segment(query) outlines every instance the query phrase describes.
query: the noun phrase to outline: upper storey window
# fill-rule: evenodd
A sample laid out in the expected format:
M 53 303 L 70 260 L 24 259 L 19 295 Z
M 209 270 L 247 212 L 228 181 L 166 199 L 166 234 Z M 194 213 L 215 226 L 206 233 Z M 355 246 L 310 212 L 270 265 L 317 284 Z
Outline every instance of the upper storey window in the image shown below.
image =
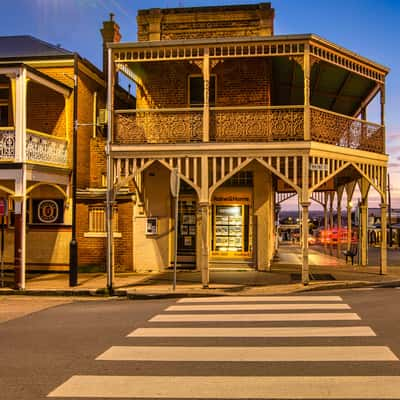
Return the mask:
M 9 102 L 9 92 L 8 88 L 5 88 L 0 86 L 0 126 L 5 127 L 5 126 L 9 126 L 9 106 L 8 108 Z
M 189 99 L 190 107 L 200 107 L 204 105 L 204 89 L 203 78 L 200 74 L 199 76 L 189 76 Z M 216 90 L 216 82 L 215 75 L 210 75 L 209 92 L 209 102 L 210 106 L 215 106 Z

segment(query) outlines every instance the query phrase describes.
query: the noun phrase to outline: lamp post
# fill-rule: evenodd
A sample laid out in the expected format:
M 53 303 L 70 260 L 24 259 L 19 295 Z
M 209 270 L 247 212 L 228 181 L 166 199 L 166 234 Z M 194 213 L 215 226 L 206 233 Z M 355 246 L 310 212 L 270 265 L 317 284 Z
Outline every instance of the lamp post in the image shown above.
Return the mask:
M 77 144 L 78 122 L 78 118 L 77 116 L 78 110 L 78 57 L 76 53 L 74 56 L 74 98 L 73 113 L 74 125 L 73 136 L 72 177 L 72 232 L 70 244 L 69 274 L 69 286 L 72 287 L 77 286 L 78 282 L 78 244 L 76 236 L 76 210 L 77 188 Z

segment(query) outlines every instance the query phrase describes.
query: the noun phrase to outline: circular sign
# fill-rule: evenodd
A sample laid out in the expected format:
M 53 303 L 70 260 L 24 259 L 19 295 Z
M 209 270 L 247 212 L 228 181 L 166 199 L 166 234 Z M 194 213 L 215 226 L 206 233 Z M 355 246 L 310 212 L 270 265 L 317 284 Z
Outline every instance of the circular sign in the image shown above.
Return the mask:
M 51 223 L 55 222 L 58 218 L 59 214 L 59 207 L 57 203 L 55 201 L 51 200 L 43 200 L 39 203 L 38 208 L 38 216 L 39 220 L 43 223 Z

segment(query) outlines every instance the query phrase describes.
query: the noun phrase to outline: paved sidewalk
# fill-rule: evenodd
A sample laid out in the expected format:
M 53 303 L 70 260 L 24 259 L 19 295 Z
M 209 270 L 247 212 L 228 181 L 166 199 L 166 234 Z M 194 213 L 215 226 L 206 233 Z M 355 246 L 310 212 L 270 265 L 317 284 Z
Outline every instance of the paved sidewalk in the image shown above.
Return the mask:
M 201 276 L 199 271 L 177 271 L 177 290 L 172 290 L 173 271 L 149 274 L 129 273 L 119 273 L 115 275 L 113 282 L 114 294 L 118 296 L 127 296 L 133 298 L 175 297 L 185 296 L 218 295 L 244 295 L 290 293 L 302 291 L 382 285 L 400 286 L 400 263 L 396 264 L 400 253 L 399 249 L 394 253 L 396 260 L 394 265 L 389 262 L 388 273 L 384 275 L 380 275 L 378 266 L 363 267 L 346 264 L 343 260 L 330 255 L 321 253 L 320 249 L 310 248 L 310 284 L 304 287 L 301 282 L 301 255 L 298 247 L 292 246 L 282 246 L 279 250 L 279 260 L 275 261 L 270 272 L 259 272 L 250 268 L 242 267 L 233 269 L 229 264 L 223 264 L 216 268 L 210 269 L 210 283 L 208 288 L 203 288 L 201 284 Z M 69 278 L 67 273 L 47 273 L 45 274 L 32 274 L 28 276 L 25 294 L 38 295 L 62 295 L 99 296 L 106 295 L 107 278 L 105 273 L 80 273 L 77 287 L 69 288 Z M 0 289 L 0 294 L 17 294 L 22 293 L 8 287 Z M 8 274 L 8 281 L 12 282 L 12 275 Z

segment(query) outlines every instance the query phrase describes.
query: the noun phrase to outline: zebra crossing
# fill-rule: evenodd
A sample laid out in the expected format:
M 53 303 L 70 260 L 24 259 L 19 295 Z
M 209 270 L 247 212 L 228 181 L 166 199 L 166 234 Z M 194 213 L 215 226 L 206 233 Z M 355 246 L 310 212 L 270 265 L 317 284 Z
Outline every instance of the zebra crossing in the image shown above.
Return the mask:
M 180 299 L 161 313 L 150 318 L 146 324 L 128 333 L 127 340 L 132 341 L 128 346 L 112 346 L 97 357 L 96 361 L 108 363 L 107 375 L 77 375 L 73 376 L 49 393 L 48 397 L 68 398 L 201 399 L 400 399 L 400 376 L 387 374 L 369 375 L 357 373 L 357 367 L 364 363 L 398 363 L 399 359 L 388 346 L 381 345 L 375 332 L 338 296 L 234 296 Z M 138 363 L 145 366 L 159 365 L 158 372 L 134 375 L 111 375 L 113 362 Z M 249 366 L 263 366 L 251 374 L 230 374 L 208 366 L 217 364 L 235 366 L 235 371 L 249 370 Z M 195 374 L 185 373 L 171 374 L 170 363 L 186 366 L 195 363 L 200 372 Z M 336 374 L 323 374 L 323 366 L 331 363 L 337 369 Z M 284 365 L 289 372 L 278 374 L 274 372 L 274 367 Z M 348 373 L 344 373 L 347 363 L 351 366 Z

